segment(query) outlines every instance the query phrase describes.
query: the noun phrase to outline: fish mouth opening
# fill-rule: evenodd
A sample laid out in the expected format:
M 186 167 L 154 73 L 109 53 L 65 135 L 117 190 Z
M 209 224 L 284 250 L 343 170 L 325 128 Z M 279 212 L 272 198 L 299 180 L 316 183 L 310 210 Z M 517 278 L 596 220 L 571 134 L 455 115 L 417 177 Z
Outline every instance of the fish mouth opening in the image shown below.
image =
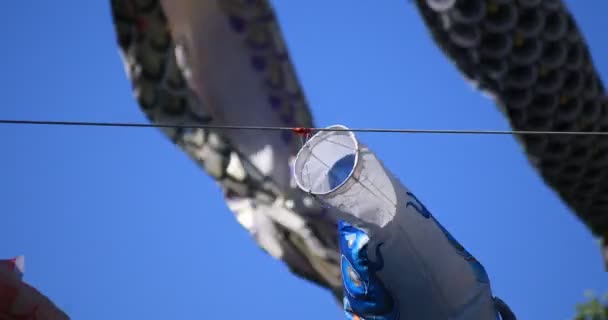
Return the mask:
M 352 132 L 347 127 L 340 125 L 335 125 L 326 128 L 316 134 L 309 140 L 304 145 L 299 152 L 295 160 L 295 180 L 298 187 L 304 191 L 314 195 L 323 195 L 328 194 L 337 190 L 345 184 L 352 176 L 359 162 L 359 146 L 357 140 Z

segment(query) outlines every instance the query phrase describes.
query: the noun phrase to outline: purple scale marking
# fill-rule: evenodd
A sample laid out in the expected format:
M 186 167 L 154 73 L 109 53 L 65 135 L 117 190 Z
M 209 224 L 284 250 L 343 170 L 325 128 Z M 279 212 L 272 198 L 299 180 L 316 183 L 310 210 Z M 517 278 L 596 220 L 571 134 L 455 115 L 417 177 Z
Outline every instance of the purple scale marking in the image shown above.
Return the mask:
M 266 59 L 262 56 L 252 56 L 251 59 L 251 63 L 255 70 L 256 69 L 258 71 L 263 71 L 266 67 Z
M 229 22 L 232 29 L 237 32 L 240 33 L 244 32 L 246 24 L 245 20 L 237 16 L 231 16 L 233 15 L 229 16 Z
M 272 109 L 274 110 L 278 110 L 280 108 L 281 104 L 281 100 L 279 97 L 275 96 L 269 96 L 268 100 Z

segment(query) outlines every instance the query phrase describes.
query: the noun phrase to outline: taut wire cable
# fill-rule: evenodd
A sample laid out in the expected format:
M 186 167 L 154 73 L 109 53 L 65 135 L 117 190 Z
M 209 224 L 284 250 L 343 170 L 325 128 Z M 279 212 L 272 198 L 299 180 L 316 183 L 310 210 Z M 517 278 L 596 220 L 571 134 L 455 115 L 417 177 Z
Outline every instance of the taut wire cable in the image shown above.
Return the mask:
M 197 125 L 175 124 L 144 123 L 124 122 L 60 121 L 36 120 L 18 120 L 0 119 L 0 124 L 27 125 L 79 126 L 100 127 L 119 127 L 142 128 L 170 128 L 193 129 L 232 130 L 250 130 L 273 131 L 279 131 L 283 130 L 292 131 L 297 134 L 325 131 L 343 131 L 356 132 L 379 133 L 398 133 L 421 134 L 458 134 L 481 135 L 562 135 L 601 136 L 608 135 L 608 131 L 546 131 L 524 130 L 475 130 L 469 129 L 465 130 L 449 129 L 418 129 L 396 128 L 350 128 L 346 129 L 336 128 L 310 128 L 288 127 L 254 126 L 222 125 Z

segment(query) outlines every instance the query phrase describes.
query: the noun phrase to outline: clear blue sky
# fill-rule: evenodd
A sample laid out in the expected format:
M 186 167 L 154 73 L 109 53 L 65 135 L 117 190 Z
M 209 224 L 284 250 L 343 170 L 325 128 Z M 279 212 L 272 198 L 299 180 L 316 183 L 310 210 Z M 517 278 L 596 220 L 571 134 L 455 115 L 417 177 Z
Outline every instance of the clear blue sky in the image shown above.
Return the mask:
M 284 266 L 259 250 L 225 206 L 218 187 L 156 129 L 19 126 L 5 125 L 0 126 L 0 210 L 3 214 L 0 256 L 26 255 L 26 280 L 49 296 L 74 319 L 98 320 L 119 319 L 344 319 L 328 293 L 291 275 Z M 511 305 L 521 319 L 567 319 L 586 288 L 608 291 L 608 280 L 602 268 L 599 250 L 591 235 L 537 176 L 512 137 L 365 134 L 360 136 L 427 205 L 448 229 L 484 264 L 490 274 L 494 291 Z M 469 86 L 433 44 L 414 7 L 407 0 L 365 1 L 274 1 L 291 53 L 319 126 L 341 123 L 353 127 L 383 127 L 508 129 L 506 121 L 493 104 Z M 145 121 L 132 96 L 119 56 L 107 1 L 3 1 L 1 79 L 2 105 L 0 118 L 99 121 Z M 606 40 L 608 1 L 568 1 L 588 41 L 603 79 L 608 81 L 608 44 Z

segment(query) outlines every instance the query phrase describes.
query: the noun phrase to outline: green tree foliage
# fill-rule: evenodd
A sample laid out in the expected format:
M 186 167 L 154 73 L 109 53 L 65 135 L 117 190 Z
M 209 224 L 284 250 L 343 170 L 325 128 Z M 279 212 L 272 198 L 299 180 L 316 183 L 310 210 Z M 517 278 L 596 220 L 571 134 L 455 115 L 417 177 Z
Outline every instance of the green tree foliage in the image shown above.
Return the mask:
M 608 320 L 608 294 L 605 294 L 602 298 L 597 297 L 594 293 L 591 292 L 586 294 L 588 301 L 577 305 L 577 314 L 573 320 Z

